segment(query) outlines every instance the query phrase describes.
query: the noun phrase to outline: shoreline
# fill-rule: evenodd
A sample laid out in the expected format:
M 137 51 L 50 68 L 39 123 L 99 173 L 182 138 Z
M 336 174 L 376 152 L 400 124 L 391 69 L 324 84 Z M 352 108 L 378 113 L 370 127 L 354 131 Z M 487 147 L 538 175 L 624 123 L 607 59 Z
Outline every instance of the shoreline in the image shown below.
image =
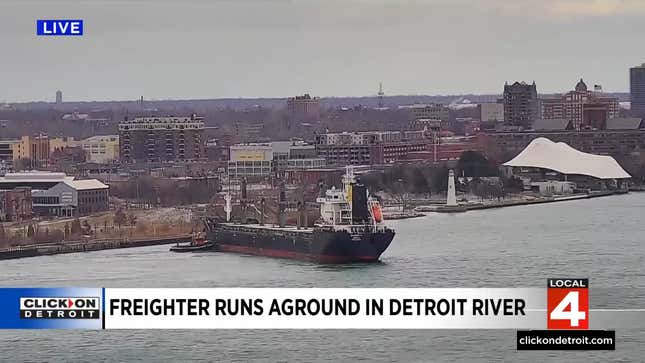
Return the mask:
M 171 244 L 187 242 L 191 240 L 191 235 L 181 235 L 179 236 L 128 239 L 130 238 L 87 241 L 72 241 L 53 243 L 25 245 L 12 247 L 0 250 L 0 260 L 5 260 L 41 256 L 70 253 L 86 252 L 113 249 L 141 247 L 157 245 Z
M 460 204 L 456 207 L 448 207 L 444 205 L 426 206 L 417 207 L 417 211 L 425 213 L 455 213 L 464 212 L 472 210 L 479 210 L 499 208 L 518 206 L 561 202 L 574 200 L 587 199 L 617 195 L 628 194 L 628 191 L 604 191 L 599 192 L 580 194 L 576 194 L 568 196 L 554 197 L 541 197 L 528 200 L 524 199 L 520 200 L 503 200 L 486 204 L 487 203 Z

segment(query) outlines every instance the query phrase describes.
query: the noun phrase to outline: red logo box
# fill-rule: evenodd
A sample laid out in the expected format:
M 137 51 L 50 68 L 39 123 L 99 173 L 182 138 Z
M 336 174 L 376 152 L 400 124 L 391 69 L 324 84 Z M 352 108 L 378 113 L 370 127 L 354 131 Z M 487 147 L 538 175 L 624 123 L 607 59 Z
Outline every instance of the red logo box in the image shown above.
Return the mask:
M 588 279 L 563 278 L 561 279 L 547 279 L 547 329 L 589 329 L 589 314 Z

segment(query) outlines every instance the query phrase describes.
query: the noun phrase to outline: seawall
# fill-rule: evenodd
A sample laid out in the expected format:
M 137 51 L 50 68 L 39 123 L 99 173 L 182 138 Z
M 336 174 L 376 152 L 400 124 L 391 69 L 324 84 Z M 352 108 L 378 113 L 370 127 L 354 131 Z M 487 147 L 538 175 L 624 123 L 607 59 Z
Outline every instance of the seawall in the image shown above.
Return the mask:
M 130 238 L 87 241 L 69 241 L 57 243 L 39 244 L 17 246 L 5 249 L 0 249 L 0 260 L 50 255 L 65 253 L 70 253 L 94 251 L 121 248 L 128 248 L 189 242 L 191 239 L 191 235 L 183 235 L 179 236 L 129 239 Z

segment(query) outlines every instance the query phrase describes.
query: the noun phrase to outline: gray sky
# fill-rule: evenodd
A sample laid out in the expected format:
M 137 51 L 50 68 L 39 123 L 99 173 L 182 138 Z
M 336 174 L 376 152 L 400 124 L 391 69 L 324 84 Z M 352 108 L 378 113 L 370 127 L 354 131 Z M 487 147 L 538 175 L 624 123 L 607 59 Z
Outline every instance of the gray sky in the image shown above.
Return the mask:
M 148 99 L 212 98 L 229 97 L 281 97 L 307 92 L 322 96 L 358 96 L 375 94 L 382 80 L 386 94 L 421 94 L 500 93 L 505 80 L 536 80 L 539 92 L 558 92 L 572 89 L 578 79 L 583 76 L 588 84 L 600 83 L 607 91 L 628 91 L 628 67 L 645 62 L 645 0 L 260 0 L 58 1 L 0 0 L 0 101 L 53 100 L 56 89 L 62 89 L 65 100 L 116 100 L 135 99 L 142 95 Z M 35 19 L 79 18 L 84 20 L 84 37 L 35 37 Z

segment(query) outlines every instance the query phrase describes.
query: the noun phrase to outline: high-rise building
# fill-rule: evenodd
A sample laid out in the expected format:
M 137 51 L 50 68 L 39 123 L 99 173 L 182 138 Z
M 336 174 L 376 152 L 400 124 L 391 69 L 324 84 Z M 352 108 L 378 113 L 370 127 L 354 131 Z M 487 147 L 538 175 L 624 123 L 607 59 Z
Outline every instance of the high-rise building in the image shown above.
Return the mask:
M 290 115 L 295 118 L 302 119 L 318 119 L 320 116 L 320 101 L 319 97 L 312 97 L 308 94 L 305 94 L 302 96 L 291 97 L 287 99 L 287 109 Z
M 56 104 L 62 104 L 63 100 L 62 102 L 62 91 L 58 90 L 57 92 L 56 90 Z
M 645 62 L 641 66 L 637 66 L 630 69 L 630 89 L 631 111 L 632 115 L 638 117 L 645 117 Z
M 193 115 L 188 117 L 143 117 L 125 121 L 119 124 L 119 156 L 121 161 L 126 163 L 147 162 L 192 161 L 206 158 L 204 147 L 204 118 Z
M 517 81 L 509 86 L 507 82 L 504 86 L 503 98 L 504 112 L 504 124 L 510 126 L 518 126 L 528 128 L 538 116 L 538 103 L 537 90 L 535 82 L 531 84 Z
M 562 119 L 570 121 L 573 128 L 577 130 L 585 128 L 604 129 L 608 119 L 613 119 L 619 117 L 620 108 L 618 99 L 614 97 L 610 97 L 600 92 L 592 91 L 588 90 L 586 83 L 581 78 L 573 90 L 554 98 L 542 99 L 540 103 L 540 117 L 543 119 Z M 602 89 L 597 84 L 597 89 Z

